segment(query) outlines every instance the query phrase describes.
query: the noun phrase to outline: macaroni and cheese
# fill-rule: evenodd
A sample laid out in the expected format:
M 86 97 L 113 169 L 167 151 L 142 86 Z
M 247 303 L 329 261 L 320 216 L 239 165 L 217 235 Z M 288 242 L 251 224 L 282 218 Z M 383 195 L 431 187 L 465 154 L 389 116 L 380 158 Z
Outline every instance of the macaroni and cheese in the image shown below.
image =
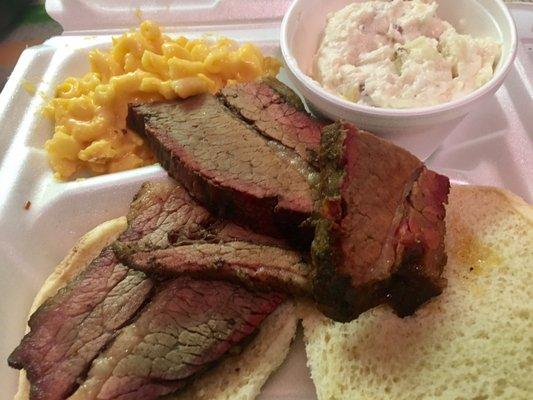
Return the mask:
M 140 29 L 113 39 L 112 45 L 109 51 L 93 50 L 89 53 L 91 71 L 81 78 L 69 77 L 57 86 L 55 96 L 44 109 L 44 113 L 55 121 L 54 136 L 45 143 L 51 166 L 59 179 L 68 179 L 78 172 L 87 171 L 98 174 L 130 169 L 153 163 L 154 159 L 142 138 L 126 128 L 125 121 L 128 102 L 145 102 L 183 98 L 205 92 L 213 93 L 227 84 L 249 81 L 265 75 L 277 75 L 280 65 L 276 59 L 264 56 L 258 48 L 251 44 L 238 45 L 230 39 L 205 37 L 198 39 L 188 39 L 182 36 L 174 38 L 162 34 L 158 25 L 148 20 L 140 24 Z

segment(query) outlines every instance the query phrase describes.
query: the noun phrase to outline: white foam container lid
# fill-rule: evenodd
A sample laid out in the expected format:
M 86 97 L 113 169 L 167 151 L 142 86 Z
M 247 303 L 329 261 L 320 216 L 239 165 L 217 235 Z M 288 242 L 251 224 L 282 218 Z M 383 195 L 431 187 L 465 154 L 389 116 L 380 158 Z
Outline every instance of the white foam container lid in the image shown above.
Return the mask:
M 9 399 L 14 395 L 17 383 L 17 371 L 8 368 L 5 360 L 23 336 L 28 311 L 33 298 L 39 287 L 80 236 L 100 223 L 126 213 L 133 195 L 145 180 L 169 179 L 158 165 L 70 182 L 59 182 L 55 180 L 49 167 L 43 145 L 53 132 L 53 125 L 38 113 L 46 101 L 40 96 L 29 94 L 22 86 L 27 81 L 37 84 L 37 91 L 52 96 L 55 85 L 68 76 L 78 76 L 89 70 L 86 54 L 89 49 L 108 46 L 110 36 L 138 25 L 140 19 L 152 19 L 164 26 L 166 31 L 196 36 L 206 32 L 216 32 L 238 40 L 254 42 L 268 53 L 280 56 L 278 42 L 280 21 L 290 0 L 212 0 L 150 1 L 132 0 L 127 3 L 116 0 L 47 0 L 46 11 L 66 29 L 62 36 L 51 38 L 42 45 L 25 50 L 0 96 L 0 179 L 3 189 L 0 196 L 0 325 L 2 329 L 0 347 L 0 399 Z M 427 162 L 430 167 L 451 177 L 454 182 L 504 187 L 533 202 L 533 5 L 513 3 L 510 7 L 517 22 L 520 41 L 517 60 L 503 86 L 483 109 L 468 115 Z M 306 365 L 302 341 L 297 339 L 284 365 L 269 379 L 262 392 L 260 399 L 315 399 L 315 392 Z M 291 85 L 283 71 L 279 78 Z M 31 207 L 25 211 L 24 204 L 31 200 Z

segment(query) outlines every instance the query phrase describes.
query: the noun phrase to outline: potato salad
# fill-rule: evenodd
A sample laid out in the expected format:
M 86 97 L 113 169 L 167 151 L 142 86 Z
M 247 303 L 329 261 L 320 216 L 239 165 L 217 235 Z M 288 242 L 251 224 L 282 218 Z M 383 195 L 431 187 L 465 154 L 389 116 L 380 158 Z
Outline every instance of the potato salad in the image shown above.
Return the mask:
M 315 59 L 314 78 L 327 90 L 343 98 L 356 103 L 378 107 L 399 109 L 432 106 L 465 96 L 488 82 L 492 76 L 501 52 L 500 44 L 491 38 L 474 38 L 469 35 L 459 34 L 453 26 L 437 16 L 437 2 L 425 0 L 394 0 L 357 2 L 329 15 L 323 38 Z

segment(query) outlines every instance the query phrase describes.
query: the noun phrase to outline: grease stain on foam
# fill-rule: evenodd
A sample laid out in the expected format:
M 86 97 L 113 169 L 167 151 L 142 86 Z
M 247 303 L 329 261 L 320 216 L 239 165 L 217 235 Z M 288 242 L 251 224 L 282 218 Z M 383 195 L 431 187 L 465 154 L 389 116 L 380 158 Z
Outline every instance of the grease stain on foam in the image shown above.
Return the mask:
M 141 11 L 140 7 L 136 7 L 134 11 L 134 15 L 138 20 L 139 22 L 143 22 L 143 18 L 142 9 Z
M 20 84 L 23 89 L 31 96 L 37 95 L 43 99 L 45 101 L 49 101 L 50 97 L 42 90 L 37 90 L 37 87 L 44 82 L 39 80 L 37 81 L 33 81 L 26 79 L 22 79 Z
M 31 95 L 35 95 L 37 91 L 37 89 L 36 84 L 26 79 L 22 79 L 21 85 L 26 92 Z

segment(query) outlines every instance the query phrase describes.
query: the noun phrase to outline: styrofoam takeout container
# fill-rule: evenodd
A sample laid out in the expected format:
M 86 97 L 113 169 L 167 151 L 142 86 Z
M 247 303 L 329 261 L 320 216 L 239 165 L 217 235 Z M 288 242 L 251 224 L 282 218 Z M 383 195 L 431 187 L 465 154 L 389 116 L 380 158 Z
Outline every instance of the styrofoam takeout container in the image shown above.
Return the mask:
M 158 165 L 70 182 L 59 182 L 54 180 L 43 149 L 44 141 L 51 136 L 53 127 L 38 111 L 47 102 L 41 95 L 52 96 L 55 85 L 69 75 L 81 75 L 89 69 L 85 53 L 92 48 L 104 48 L 110 44 L 110 34 L 138 25 L 140 17 L 153 19 L 168 27 L 169 31 L 194 35 L 215 31 L 242 41 L 252 41 L 269 53 L 279 55 L 279 37 L 281 17 L 291 1 L 219 0 L 196 0 L 173 2 L 152 0 L 146 7 L 141 0 L 132 1 L 126 6 L 118 0 L 49 0 L 46 5 L 51 15 L 68 29 L 63 36 L 52 38 L 42 45 L 27 49 L 22 55 L 0 97 L 0 180 L 2 187 L 0 198 L 0 323 L 2 330 L 0 342 L 0 400 L 12 398 L 17 384 L 17 371 L 7 367 L 6 358 L 23 336 L 29 306 L 45 279 L 81 235 L 102 222 L 125 214 L 133 195 L 144 181 L 167 179 L 166 174 Z M 428 161 L 430 167 L 451 177 L 454 182 L 494 185 L 510 189 L 530 202 L 533 198 L 533 153 L 531 135 L 533 128 L 533 70 L 531 57 L 533 41 L 533 6 L 514 5 L 511 9 L 519 22 L 520 42 L 518 56 L 502 88 L 479 110 L 473 111 L 456 127 Z M 285 363 L 266 384 L 260 397 L 264 400 L 315 399 L 315 391 L 308 374 L 302 341 L 297 338 Z M 38 94 L 32 95 L 23 88 L 26 80 L 37 85 Z M 286 73 L 282 71 L 280 79 L 291 84 Z M 30 200 L 32 206 L 27 210 L 23 207 Z
M 475 37 L 492 37 L 502 45 L 502 54 L 496 66 L 494 75 L 488 83 L 467 96 L 442 104 L 429 107 L 405 109 L 387 109 L 358 104 L 344 99 L 326 90 L 312 78 L 314 61 L 321 41 L 329 13 L 337 11 L 355 0 L 296 0 L 288 10 L 282 22 L 280 42 L 281 50 L 291 78 L 307 100 L 311 108 L 332 119 L 340 117 L 355 124 L 360 128 L 376 133 L 409 150 L 420 158 L 425 159 L 431 155 L 451 131 L 450 127 L 456 126 L 467 113 L 483 104 L 500 87 L 514 60 L 517 44 L 516 31 L 512 17 L 502 0 L 485 0 L 481 3 L 477 0 L 436 0 L 439 6 L 437 15 L 449 22 L 461 33 L 469 34 Z

